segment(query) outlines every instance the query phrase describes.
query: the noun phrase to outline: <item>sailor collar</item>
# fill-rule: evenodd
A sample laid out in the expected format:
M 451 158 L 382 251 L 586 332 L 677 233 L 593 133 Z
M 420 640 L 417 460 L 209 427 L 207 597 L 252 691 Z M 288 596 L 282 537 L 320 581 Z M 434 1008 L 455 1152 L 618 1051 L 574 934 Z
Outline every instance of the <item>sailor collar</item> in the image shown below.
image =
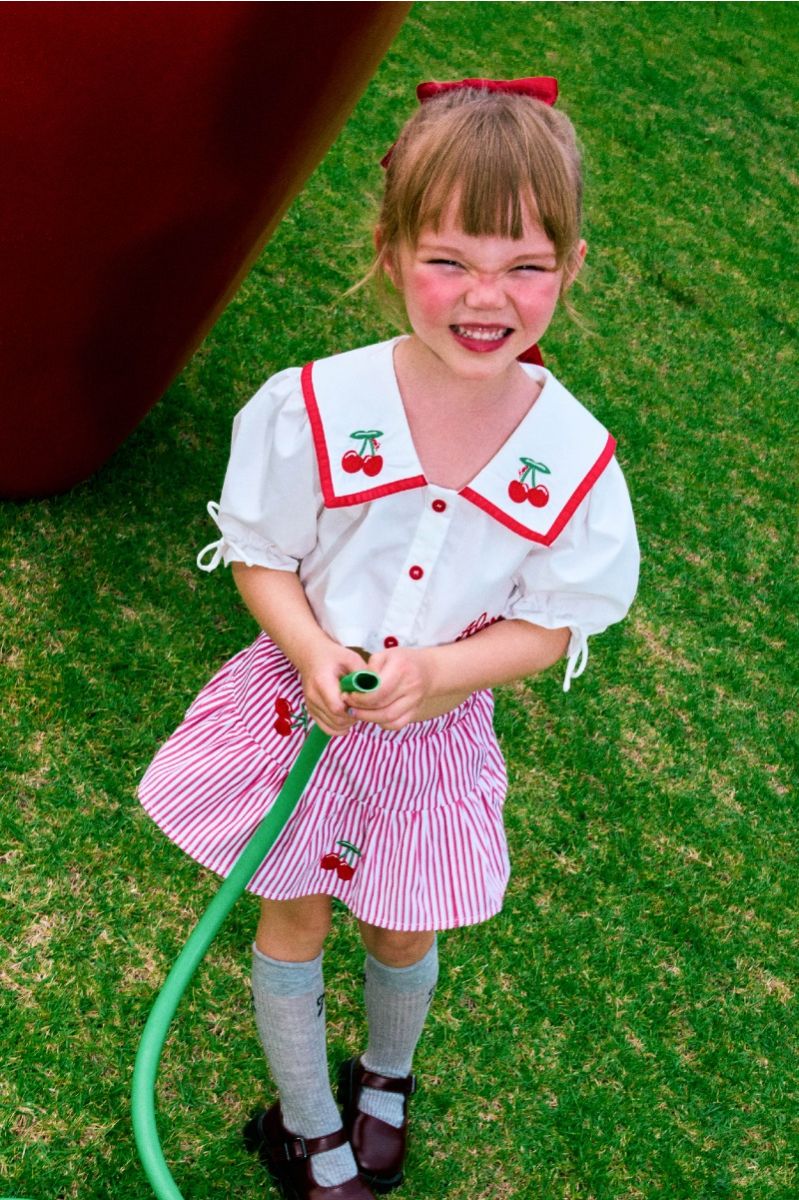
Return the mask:
M 395 339 L 306 364 L 301 373 L 302 391 L 311 426 L 325 507 L 336 508 L 372 502 L 399 492 L 428 486 L 412 440 L 393 365 Z M 615 439 L 544 367 L 524 364 L 524 369 L 544 385 L 534 405 L 490 462 L 458 494 L 524 539 L 551 546 L 610 462 L 616 447 Z

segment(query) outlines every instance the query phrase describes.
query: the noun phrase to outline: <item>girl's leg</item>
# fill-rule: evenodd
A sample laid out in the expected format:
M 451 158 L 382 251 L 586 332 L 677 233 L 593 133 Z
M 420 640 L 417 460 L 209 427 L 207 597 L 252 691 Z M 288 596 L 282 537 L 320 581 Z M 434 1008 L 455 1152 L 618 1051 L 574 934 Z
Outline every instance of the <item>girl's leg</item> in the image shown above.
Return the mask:
M 285 962 L 306 961 L 316 957 L 321 952 L 331 924 L 331 900 L 327 895 L 313 895 L 295 900 L 277 901 L 261 899 L 261 913 L 256 935 L 256 946 L 262 954 Z
M 262 901 L 261 917 L 253 950 L 252 986 L 258 1032 L 278 1091 L 283 1125 L 293 1134 L 310 1139 L 326 1136 L 341 1128 L 341 1117 L 331 1090 L 327 1062 L 322 947 L 330 925 L 330 897 L 318 895 L 291 901 Z M 349 1144 L 313 1155 L 311 1162 L 312 1173 L 319 1186 L 332 1187 L 354 1178 L 358 1171 Z
M 414 1052 L 422 1031 L 438 977 L 436 934 L 430 931 L 412 933 L 384 930 L 361 922 L 361 933 L 367 952 L 365 968 L 365 998 L 368 1027 L 368 1046 L 361 1059 L 364 1069 L 395 1079 L 410 1076 Z M 405 1119 L 405 1096 L 398 1092 L 381 1091 L 363 1087 L 357 1106 L 362 1111 L 400 1129 Z

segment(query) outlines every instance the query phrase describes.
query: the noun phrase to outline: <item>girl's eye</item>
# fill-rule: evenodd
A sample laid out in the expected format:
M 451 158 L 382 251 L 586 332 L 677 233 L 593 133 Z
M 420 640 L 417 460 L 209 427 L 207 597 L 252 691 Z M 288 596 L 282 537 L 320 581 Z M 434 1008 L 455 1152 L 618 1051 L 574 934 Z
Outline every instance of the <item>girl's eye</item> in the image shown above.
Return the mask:
M 461 264 L 454 260 L 443 259 L 435 258 L 428 261 L 430 265 L 439 265 L 456 268 L 460 268 Z
M 514 268 L 515 271 L 532 273 L 533 272 L 542 272 L 547 269 L 543 267 L 535 264 L 523 264 Z

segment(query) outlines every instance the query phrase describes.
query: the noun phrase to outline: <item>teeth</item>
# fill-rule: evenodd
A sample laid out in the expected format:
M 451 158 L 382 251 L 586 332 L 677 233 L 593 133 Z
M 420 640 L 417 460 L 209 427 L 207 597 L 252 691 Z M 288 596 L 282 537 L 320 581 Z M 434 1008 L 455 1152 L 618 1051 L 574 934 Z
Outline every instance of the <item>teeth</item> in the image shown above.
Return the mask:
M 455 325 L 453 329 L 461 336 L 475 340 L 490 341 L 497 341 L 503 339 L 506 335 L 507 331 L 505 329 L 495 330 L 478 330 Z

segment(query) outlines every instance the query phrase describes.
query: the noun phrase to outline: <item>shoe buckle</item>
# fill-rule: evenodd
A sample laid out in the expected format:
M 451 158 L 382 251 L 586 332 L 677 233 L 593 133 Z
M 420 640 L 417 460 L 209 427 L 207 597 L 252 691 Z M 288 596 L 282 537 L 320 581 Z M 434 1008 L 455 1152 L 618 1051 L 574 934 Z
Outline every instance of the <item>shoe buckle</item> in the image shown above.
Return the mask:
M 305 1140 L 302 1136 L 297 1135 L 286 1141 L 283 1144 L 284 1153 L 287 1161 L 293 1161 L 299 1159 L 306 1160 L 309 1156 Z
M 410 1076 L 410 1088 L 407 1094 L 410 1096 L 416 1093 L 418 1086 L 417 1080 L 417 1076 L 415 1073 Z

